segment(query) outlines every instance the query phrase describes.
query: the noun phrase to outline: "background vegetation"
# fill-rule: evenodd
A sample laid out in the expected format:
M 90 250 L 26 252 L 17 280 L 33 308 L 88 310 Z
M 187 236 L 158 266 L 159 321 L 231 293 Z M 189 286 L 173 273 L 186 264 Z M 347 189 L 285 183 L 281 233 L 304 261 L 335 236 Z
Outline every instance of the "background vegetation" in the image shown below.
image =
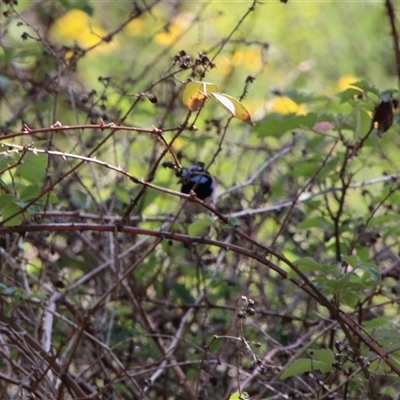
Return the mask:
M 2 0 L 0 4 L 0 278 L 0 399 L 355 399 L 396 399 L 400 394 L 399 262 L 399 182 L 397 105 L 400 59 L 395 12 L 392 2 L 215 1 L 147 0 L 128 2 Z M 202 160 L 218 184 L 217 206 L 189 220 L 182 211 L 177 173 L 181 168 Z M 247 125 L 210 101 L 193 113 L 182 103 L 182 92 L 189 79 L 217 84 L 218 90 L 239 100 L 249 110 L 255 125 Z

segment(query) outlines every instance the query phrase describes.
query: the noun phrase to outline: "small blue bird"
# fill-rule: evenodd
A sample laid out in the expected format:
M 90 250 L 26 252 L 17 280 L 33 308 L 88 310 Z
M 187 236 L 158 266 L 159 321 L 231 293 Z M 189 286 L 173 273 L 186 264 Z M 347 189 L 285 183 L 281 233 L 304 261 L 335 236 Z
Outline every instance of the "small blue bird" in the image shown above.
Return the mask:
M 178 175 L 182 184 L 181 188 L 181 192 L 187 194 L 194 192 L 197 198 L 204 201 L 206 204 L 211 205 L 215 203 L 215 197 L 216 193 L 215 188 L 215 182 L 212 176 L 204 168 L 204 164 L 199 161 L 196 165 L 192 165 L 181 170 Z M 185 202 L 184 211 L 190 214 L 196 214 L 204 212 L 208 210 L 200 204 L 189 200 L 183 199 Z

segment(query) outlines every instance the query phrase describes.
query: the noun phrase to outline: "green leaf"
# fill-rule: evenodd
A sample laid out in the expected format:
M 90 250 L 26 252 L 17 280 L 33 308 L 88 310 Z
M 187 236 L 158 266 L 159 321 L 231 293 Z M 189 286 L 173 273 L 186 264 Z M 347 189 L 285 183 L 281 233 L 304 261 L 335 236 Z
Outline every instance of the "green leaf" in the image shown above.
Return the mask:
M 313 259 L 309 257 L 305 257 L 296 261 L 295 263 L 298 267 L 298 268 L 302 270 L 302 272 L 315 271 L 320 270 L 322 266 Z
M 0 210 L 1 210 L 5 207 L 11 203 L 13 203 L 15 198 L 12 195 L 8 194 L 4 194 L 0 195 Z
M 371 218 L 367 226 L 371 228 L 376 226 L 385 224 L 389 222 L 395 222 L 399 220 L 400 218 L 400 214 L 394 213 L 390 213 L 390 214 L 374 216 L 375 217 Z
M 279 93 L 278 95 L 280 96 L 284 96 L 290 99 L 296 103 L 296 104 L 300 104 L 309 102 L 314 99 L 312 98 L 315 96 L 311 93 L 302 93 L 295 89 L 288 89 L 290 90 L 285 90 Z
M 2 217 L 3 217 L 2 221 L 6 220 L 7 219 L 12 215 L 20 211 L 20 208 L 13 202 L 5 206 L 2 210 Z M 22 218 L 21 214 L 18 214 L 18 215 L 12 218 L 4 224 L 7 226 L 15 226 L 20 224 L 22 219 Z
M 16 153 L 13 153 L 9 154 L 4 154 L 0 155 L 0 172 L 7 168 L 9 166 L 14 164 L 18 161 L 19 157 Z
M 189 225 L 188 232 L 189 236 L 192 237 L 198 236 L 205 233 L 206 228 L 213 226 L 213 220 L 208 216 L 203 217 L 205 218 L 199 219 Z
M 228 221 L 229 226 L 233 227 L 237 227 L 240 226 L 240 222 L 238 218 L 236 217 L 230 217 L 229 216 Z
M 223 106 L 226 110 L 232 114 L 232 116 L 248 124 L 253 126 L 254 124 L 251 119 L 251 117 L 248 111 L 239 101 L 232 97 L 226 94 L 213 92 L 214 93 L 210 93 L 211 98 L 213 98 L 219 105 Z
M 381 276 L 379 268 L 375 264 L 361 261 L 356 255 L 352 255 L 348 256 L 343 256 L 343 260 L 348 263 L 348 264 L 354 268 L 359 268 L 367 273 L 376 283 L 380 284 L 382 279 Z
M 298 225 L 298 229 L 304 229 L 315 228 L 328 229 L 332 226 L 332 222 L 326 218 L 324 217 L 313 217 L 311 218 L 307 218 L 302 222 Z
M 351 274 L 347 274 L 335 279 L 332 279 L 324 277 L 318 278 L 315 280 L 316 282 L 320 281 L 323 285 L 334 290 L 335 291 L 345 290 L 349 289 L 350 286 Z
M 304 257 L 306 258 L 296 260 L 294 263 L 300 271 L 304 273 L 312 271 L 321 271 L 322 268 L 320 264 L 318 263 L 313 259 L 309 257 Z M 291 279 L 297 277 L 298 275 L 295 270 L 291 269 L 288 273 L 288 279 Z
M 358 261 L 358 257 L 354 255 L 349 255 L 351 256 L 343 256 L 343 260 L 347 263 L 354 268 L 358 267 L 357 266 Z
M 296 162 L 294 169 L 290 172 L 293 177 L 310 177 L 314 176 L 317 170 L 320 166 L 321 162 L 317 160 L 303 160 L 305 161 L 300 161 Z
M 320 370 L 324 373 L 329 372 L 332 368 L 332 364 L 334 363 L 335 359 L 333 352 L 329 349 L 319 349 L 315 350 L 311 350 L 310 356 L 314 361 L 318 361 L 324 364 L 324 366 L 320 366 Z
M 380 317 L 374 318 L 370 320 L 364 321 L 363 322 L 363 327 L 369 331 L 375 329 L 385 327 L 390 324 L 391 321 L 392 323 L 392 319 L 390 317 L 386 316 L 382 316 Z
M 51 204 L 56 204 L 60 201 L 59 200 L 56 194 L 52 191 L 50 192 L 49 192 L 45 195 L 44 195 L 43 199 Z
M 295 129 L 306 128 L 310 129 L 314 126 L 317 121 L 317 113 L 308 113 L 307 115 L 303 115 L 289 114 L 285 115 L 277 114 L 273 114 L 269 115 L 259 127 L 257 133 L 259 137 L 262 137 L 274 135 L 278 135 Z
M 356 249 L 356 253 L 358 257 L 361 262 L 367 262 L 369 259 L 370 250 L 366 247 L 357 247 Z
M 24 155 L 23 159 L 22 164 L 19 168 L 19 172 L 21 177 L 33 183 L 43 182 L 45 178 L 48 160 L 48 156 L 45 154 L 34 154 L 33 152 L 29 152 Z
M 16 50 L 12 47 L 6 48 L 7 47 L 3 47 L 1 52 L 0 53 L 0 63 L 5 63 L 10 62 L 13 58 L 15 54 Z
M 356 127 L 355 132 L 357 136 L 362 136 L 366 134 L 369 130 L 370 129 L 372 120 L 368 113 L 364 110 L 358 110 L 357 114 Z M 374 142 L 370 145 L 374 146 Z
M 367 81 L 361 81 L 358 81 L 351 84 L 354 88 L 355 87 L 359 88 L 365 92 L 369 92 L 379 96 L 379 92 L 374 86 L 370 85 Z
M 332 368 L 332 364 L 334 361 L 334 356 L 331 350 L 315 350 L 310 353 L 310 359 L 300 359 L 296 360 L 291 364 L 287 368 L 282 375 L 280 379 L 285 379 L 291 376 L 298 375 L 307 372 L 319 370 L 323 373 L 329 372 Z
M 351 307 L 355 307 L 358 304 L 359 300 L 359 293 L 354 291 L 344 291 L 344 293 L 342 293 L 341 299 L 344 305 Z
M 24 201 L 28 201 L 32 199 L 37 197 L 41 192 L 41 186 L 40 186 L 36 184 L 32 184 L 32 185 L 27 186 L 23 189 L 19 195 L 19 198 Z
M 281 379 L 285 379 L 289 377 L 301 374 L 307 372 L 311 371 L 314 369 L 312 363 L 310 359 L 298 359 L 288 366 L 284 372 L 281 377 Z
M 358 267 L 363 270 L 367 272 L 370 276 L 376 283 L 381 284 L 382 280 L 381 274 L 379 268 L 375 264 L 366 262 L 358 261 L 357 266 Z
M 178 283 L 174 283 L 171 288 L 172 293 L 184 303 L 189 304 L 190 304 L 194 303 L 195 299 L 185 285 Z
M 340 99 L 340 103 L 344 103 L 349 101 L 350 100 L 354 100 L 355 97 L 362 95 L 362 91 L 358 89 L 354 88 L 349 88 L 338 94 L 338 95 Z

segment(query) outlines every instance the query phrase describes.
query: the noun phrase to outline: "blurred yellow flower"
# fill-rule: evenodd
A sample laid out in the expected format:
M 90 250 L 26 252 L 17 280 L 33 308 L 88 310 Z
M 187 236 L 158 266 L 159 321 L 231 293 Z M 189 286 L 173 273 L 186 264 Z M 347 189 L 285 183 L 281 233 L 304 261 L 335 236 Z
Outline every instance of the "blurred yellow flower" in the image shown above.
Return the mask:
M 221 55 L 217 60 L 217 64 L 218 72 L 222 74 L 220 75 L 228 75 L 231 71 L 233 67 L 232 58 L 230 58 L 224 55 Z
M 236 50 L 232 56 L 231 61 L 232 66 L 236 66 L 241 64 L 243 62 L 244 56 L 244 52 L 240 50 Z
M 136 36 L 142 35 L 145 31 L 145 24 L 142 18 L 136 18 L 126 25 L 125 29 L 127 33 L 131 35 Z
M 90 17 L 86 13 L 82 11 L 77 9 L 73 9 L 68 12 L 58 19 L 55 23 L 53 28 L 57 34 L 68 39 L 77 40 L 82 33 L 87 30 L 90 22 Z
M 189 15 L 181 13 L 177 16 L 166 28 L 163 32 L 158 33 L 155 37 L 155 41 L 159 44 L 164 46 L 168 46 L 174 43 L 184 31 L 188 29 L 192 21 Z
M 226 57 L 222 57 L 218 59 L 217 64 L 218 69 L 223 75 L 227 75 L 231 72 L 232 68 L 242 65 L 252 72 L 257 72 L 261 69 L 262 65 L 262 61 L 261 54 L 260 50 L 256 48 L 249 48 L 245 50 L 236 50 L 230 58 Z
M 88 29 L 84 32 L 83 32 L 78 41 L 79 45 L 84 48 L 88 48 L 93 46 L 101 42 L 102 38 L 106 36 L 107 32 L 102 28 L 97 26 L 93 26 L 92 28 Z M 114 37 L 112 42 L 104 42 L 100 44 L 97 50 L 102 51 L 109 51 L 115 48 L 116 42 Z
M 260 70 L 262 66 L 261 52 L 259 48 L 253 47 L 254 48 L 249 48 L 244 52 L 243 57 L 243 61 L 246 66 L 247 67 L 253 71 L 256 72 Z
M 283 114 L 306 114 L 306 108 L 304 104 L 298 104 L 289 98 L 285 96 L 275 96 L 269 103 L 267 107 L 268 111 Z
M 185 139 L 178 137 L 174 142 L 173 146 L 175 151 L 179 151 L 183 149 L 188 145 L 188 141 Z
M 350 76 L 345 76 L 341 77 L 338 81 L 338 86 L 340 91 L 343 91 L 349 88 L 353 87 L 352 84 L 360 80 L 359 78 L 352 76 L 348 75 Z
M 68 45 L 71 45 L 75 42 L 81 47 L 85 49 L 89 48 L 101 42 L 102 43 L 95 49 L 101 51 L 110 51 L 116 46 L 115 39 L 111 42 L 102 42 L 102 39 L 107 35 L 106 31 L 100 27 L 91 25 L 91 19 L 87 13 L 77 9 L 73 9 L 65 14 L 56 21 L 52 29 L 52 33 L 62 41 L 68 41 Z

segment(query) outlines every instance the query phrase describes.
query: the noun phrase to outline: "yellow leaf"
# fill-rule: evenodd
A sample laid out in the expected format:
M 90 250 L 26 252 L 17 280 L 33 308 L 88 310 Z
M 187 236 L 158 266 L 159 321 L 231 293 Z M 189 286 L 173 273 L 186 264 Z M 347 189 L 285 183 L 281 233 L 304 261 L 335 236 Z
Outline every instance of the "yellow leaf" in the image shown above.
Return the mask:
M 209 94 L 218 90 L 216 85 L 206 82 L 191 81 L 187 83 L 183 92 L 182 97 L 183 103 L 188 107 L 190 111 L 198 111 L 209 98 Z
M 250 125 L 254 125 L 251 119 L 250 113 L 248 111 L 239 101 L 232 97 L 226 94 L 222 93 L 216 93 L 214 92 L 209 95 L 227 110 L 236 118 Z
M 187 83 L 183 92 L 182 97 L 183 103 L 188 107 L 190 111 L 199 111 L 206 101 L 211 97 L 220 105 L 230 112 L 234 117 L 250 125 L 254 125 L 251 119 L 250 113 L 248 111 L 238 100 L 226 94 L 217 92 L 218 89 L 216 85 L 206 82 L 192 81 Z

